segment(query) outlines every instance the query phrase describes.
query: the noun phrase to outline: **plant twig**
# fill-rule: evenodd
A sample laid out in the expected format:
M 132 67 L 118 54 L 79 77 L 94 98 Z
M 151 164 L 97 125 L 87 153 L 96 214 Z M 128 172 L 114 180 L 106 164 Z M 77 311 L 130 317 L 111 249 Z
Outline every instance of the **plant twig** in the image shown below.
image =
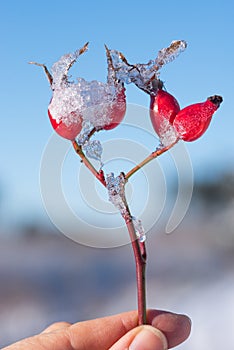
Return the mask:
M 39 63 L 35 62 L 31 62 L 33 61 L 29 62 L 29 64 L 33 64 L 39 66 L 43 68 L 48 80 L 50 84 L 50 87 L 52 87 L 53 82 L 53 78 L 46 65 L 44 64 Z
M 139 170 L 145 165 L 151 161 L 167 151 L 173 147 L 178 141 L 177 139 L 176 141 L 168 146 L 166 146 L 162 148 L 157 149 L 148 156 L 141 162 L 133 168 L 126 174 L 125 175 L 126 180 L 127 180 L 135 173 Z
M 135 259 L 136 271 L 137 292 L 138 306 L 138 325 L 142 325 L 147 323 L 146 316 L 146 287 L 145 278 L 146 258 L 146 254 L 145 243 L 138 240 L 132 220 L 127 220 L 129 221 L 125 221 L 129 234 L 130 237 L 133 250 Z
M 125 209 L 124 213 L 121 213 L 127 227 L 130 238 L 135 260 L 136 272 L 137 295 L 138 305 L 138 325 L 142 325 L 147 323 L 146 316 L 146 284 L 145 280 L 146 258 L 147 258 L 146 251 L 145 242 L 141 242 L 137 235 L 135 227 L 133 221 L 133 217 L 131 214 L 125 195 L 125 185 L 124 188 L 124 192 L 122 196 L 125 203 Z M 126 179 L 123 173 L 125 181 L 126 186 Z
M 82 161 L 85 165 L 98 180 L 105 186 L 106 186 L 106 183 L 103 171 L 101 170 L 98 172 L 91 163 L 86 157 L 82 150 L 81 146 L 75 141 L 77 140 L 73 140 L 72 143 L 73 147 L 76 152 L 80 157 Z
M 127 215 L 123 216 L 130 238 L 135 260 L 136 272 L 137 293 L 138 309 L 138 324 L 142 325 L 147 323 L 146 314 L 146 279 L 145 274 L 147 257 L 146 252 L 145 242 L 140 242 L 137 236 L 130 211 L 127 202 L 126 203 Z M 102 170 L 98 172 L 86 157 L 82 150 L 82 148 L 74 139 L 72 142 L 74 148 L 76 152 L 80 157 L 82 161 L 85 165 L 100 182 L 106 187 L 106 183 L 104 174 Z M 145 165 L 151 161 L 167 151 L 175 145 L 178 141 L 177 139 L 175 142 L 168 146 L 158 149 L 152 153 L 136 166 L 129 171 L 125 176 L 126 181 L 135 173 Z

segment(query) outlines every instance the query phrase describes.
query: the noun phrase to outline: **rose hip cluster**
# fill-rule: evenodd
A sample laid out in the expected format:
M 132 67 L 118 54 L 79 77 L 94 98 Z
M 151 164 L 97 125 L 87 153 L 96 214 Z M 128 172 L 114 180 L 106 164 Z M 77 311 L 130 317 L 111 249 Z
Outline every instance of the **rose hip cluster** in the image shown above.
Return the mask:
M 178 138 L 188 142 L 195 141 L 203 135 L 207 129 L 215 112 L 219 107 L 223 100 L 221 96 L 216 95 L 209 97 L 203 102 L 192 104 L 182 109 L 181 110 L 178 102 L 175 97 L 163 89 L 163 84 L 159 79 L 158 84 L 158 89 L 156 93 L 150 96 L 150 117 L 154 129 L 160 138 L 163 138 L 163 135 L 168 126 L 172 126 Z M 109 117 L 110 122 L 99 129 L 100 130 L 109 130 L 118 126 L 123 120 L 126 110 L 126 103 L 125 88 L 123 87 L 118 93 L 115 98 L 114 104 L 109 109 Z M 57 123 L 55 118 L 50 114 L 50 108 L 48 108 L 48 114 L 52 125 L 55 131 L 61 136 L 70 140 L 73 140 L 80 132 L 82 128 L 82 117 L 77 115 L 72 124 L 68 126 L 61 121 Z M 76 111 L 72 112 L 75 116 Z
M 215 95 L 207 98 L 207 100 L 203 102 L 193 104 L 181 109 L 178 102 L 175 97 L 163 89 L 162 84 L 158 89 L 156 95 L 151 95 L 150 100 L 150 117 L 154 129 L 160 138 L 162 137 L 169 123 L 174 128 L 178 137 L 178 138 L 188 142 L 195 141 L 203 135 L 207 129 L 215 112 L 219 107 L 223 100 L 221 96 Z M 50 108 L 48 108 L 48 114 L 53 128 L 59 135 L 72 141 L 80 132 L 82 128 L 82 117 L 77 115 L 72 124 L 68 126 L 61 121 L 57 123 L 55 117 L 54 119 L 50 112 Z M 123 88 L 116 97 L 115 104 L 109 109 L 110 122 L 98 130 L 109 130 L 115 128 L 121 123 L 124 117 L 126 109 L 122 107 L 122 102 L 126 103 L 125 89 Z M 121 106 L 119 103 L 121 100 Z M 73 113 L 75 117 L 75 111 Z
M 207 98 L 206 102 L 196 103 L 181 109 L 177 100 L 169 93 L 163 89 L 163 84 L 159 79 L 157 82 L 157 93 L 151 95 L 150 106 L 150 116 L 153 127 L 161 139 L 168 125 L 173 127 L 178 138 L 189 142 L 194 141 L 203 135 L 207 129 L 214 113 L 219 107 L 223 99 L 221 96 L 215 95 Z
M 64 55 L 53 65 L 50 73 L 45 65 L 32 62 L 30 62 L 43 67 L 49 81 L 53 94 L 48 107 L 48 115 L 53 128 L 60 136 L 71 141 L 74 148 L 83 163 L 108 191 L 110 201 L 120 212 L 124 220 L 129 233 L 133 249 L 136 265 L 139 325 L 147 324 L 146 311 L 146 300 L 145 269 L 147 257 L 145 243 L 145 232 L 140 220 L 133 217 L 130 211 L 125 194 L 125 186 L 130 177 L 145 165 L 174 146 L 179 140 L 194 141 L 201 137 L 207 129 L 215 112 L 219 108 L 223 97 L 216 95 L 209 97 L 203 102 L 193 104 L 181 109 L 176 98 L 166 91 L 162 82 L 159 78 L 159 72 L 164 65 L 174 60 L 188 46 L 184 40 L 175 40 L 167 47 L 159 51 L 157 57 L 145 64 L 130 64 L 120 51 L 106 49 L 108 69 L 107 82 L 87 81 L 82 78 L 77 78 L 77 82 L 69 81 L 68 76 L 69 70 L 81 54 L 88 49 L 88 42 L 80 49 L 71 54 Z M 115 129 L 122 121 L 126 112 L 126 98 L 124 84 L 134 84 L 150 96 L 150 103 L 149 114 L 154 129 L 160 139 L 160 146 L 142 161 L 126 173 L 121 172 L 116 178 L 113 173 L 105 175 L 101 158 L 102 148 L 98 140 L 90 140 L 95 131 Z M 96 170 L 88 158 L 92 158 L 100 161 L 100 169 Z
M 196 140 L 204 134 L 210 124 L 213 114 L 219 107 L 223 99 L 221 96 L 216 95 L 209 97 L 204 102 L 193 104 L 181 109 L 177 100 L 165 90 L 162 82 L 158 77 L 157 70 L 166 63 L 174 59 L 178 53 L 178 45 L 183 44 L 185 49 L 186 43 L 182 41 L 174 41 L 168 48 L 159 51 L 159 55 L 155 62 L 157 63 L 153 77 L 141 87 L 131 76 L 131 81 L 138 87 L 150 95 L 150 116 L 153 127 L 163 143 L 166 134 L 172 132 L 176 142 L 181 139 L 188 142 Z M 82 104 L 78 107 L 69 101 L 69 90 L 72 83 L 68 82 L 67 77 L 68 71 L 80 55 L 87 50 L 88 42 L 83 48 L 76 52 L 74 56 L 65 55 L 65 69 L 63 74 L 60 79 L 59 86 L 53 88 L 53 77 L 49 72 L 46 66 L 41 64 L 37 64 L 43 67 L 48 78 L 53 91 L 53 95 L 48 108 L 48 115 L 53 128 L 60 136 L 73 141 L 81 132 L 84 124 L 83 109 Z M 101 116 L 103 90 L 107 89 L 107 96 L 112 95 L 106 103 L 103 112 L 106 116 L 106 121 L 98 123 L 98 116 L 97 114 L 93 131 L 109 130 L 118 126 L 122 121 L 126 112 L 126 99 L 124 81 L 118 75 L 121 70 L 121 65 L 115 66 L 112 57 L 113 52 L 106 47 L 107 60 L 108 64 L 108 76 L 107 83 L 102 83 L 96 82 L 97 97 L 90 109 L 94 114 L 98 111 Z M 117 52 L 117 55 L 121 58 L 123 66 L 127 66 L 127 73 L 132 75 L 133 70 L 138 68 L 138 81 L 144 81 L 144 76 L 136 65 L 130 65 L 122 54 Z M 78 90 L 75 94 L 75 101 L 82 100 L 83 96 L 87 91 Z M 67 105 L 63 104 L 63 92 L 61 95 L 61 85 L 66 93 L 65 103 L 69 102 L 72 107 L 67 110 Z M 146 89 L 149 82 L 153 88 L 153 90 Z M 60 108 L 56 107 L 59 100 L 60 102 Z M 70 61 L 66 62 L 69 57 L 73 57 Z M 74 100 L 74 89 L 71 94 Z M 88 98 L 92 101 L 91 94 Z M 142 67 L 148 65 L 138 65 Z M 99 108 L 100 111 L 94 108 Z

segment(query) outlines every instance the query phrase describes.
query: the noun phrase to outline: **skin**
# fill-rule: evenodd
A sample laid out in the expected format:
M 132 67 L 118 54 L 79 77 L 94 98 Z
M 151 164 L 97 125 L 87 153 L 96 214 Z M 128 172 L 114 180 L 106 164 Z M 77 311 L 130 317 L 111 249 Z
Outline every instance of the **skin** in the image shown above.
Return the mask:
M 163 311 L 152 310 L 148 310 L 147 315 L 148 325 L 144 326 L 137 326 L 137 312 L 133 311 L 98 319 L 71 324 L 66 322 L 55 323 L 47 328 L 41 333 L 32 337 L 24 339 L 1 350 L 109 350 L 125 350 L 129 349 L 154 350 L 161 350 L 173 347 L 181 343 L 188 338 L 191 328 L 191 323 L 188 317 L 184 315 L 175 314 Z

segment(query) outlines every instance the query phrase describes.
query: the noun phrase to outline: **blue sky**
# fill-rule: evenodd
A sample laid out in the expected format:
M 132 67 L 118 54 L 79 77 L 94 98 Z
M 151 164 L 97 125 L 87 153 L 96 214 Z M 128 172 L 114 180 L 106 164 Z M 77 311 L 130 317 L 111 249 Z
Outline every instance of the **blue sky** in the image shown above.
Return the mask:
M 183 1 L 114 1 L 48 1 L 42 0 L 37 2 L 9 0 L 0 2 L 1 19 L 0 23 L 1 43 L 0 67 L 1 71 L 1 118 L 0 141 L 1 145 L 0 170 L 0 185 L 2 196 L 0 219 L 7 223 L 45 215 L 41 199 L 39 181 L 40 160 L 45 146 L 53 131 L 47 118 L 47 105 L 51 95 L 50 89 L 43 73 L 38 67 L 31 66 L 26 63 L 32 60 L 45 63 L 50 67 L 62 54 L 73 51 L 83 45 L 86 41 L 90 41 L 90 49 L 73 70 L 74 75 L 82 76 L 89 80 L 95 79 L 105 81 L 106 77 L 106 64 L 104 44 L 123 52 L 131 62 L 145 62 L 156 56 L 158 50 L 168 45 L 174 39 L 185 39 L 188 43 L 188 48 L 177 60 L 163 68 L 160 76 L 165 83 L 167 90 L 176 96 L 182 106 L 205 100 L 209 96 L 216 94 L 222 95 L 224 99 L 223 104 L 215 116 L 207 133 L 200 140 L 187 145 L 196 178 L 233 168 L 234 130 L 233 111 L 234 71 L 233 67 L 234 59 L 233 37 L 234 29 L 234 4 L 230 1 L 198 1 L 193 2 Z M 132 86 L 127 86 L 128 102 L 147 107 L 149 103 L 147 95 Z

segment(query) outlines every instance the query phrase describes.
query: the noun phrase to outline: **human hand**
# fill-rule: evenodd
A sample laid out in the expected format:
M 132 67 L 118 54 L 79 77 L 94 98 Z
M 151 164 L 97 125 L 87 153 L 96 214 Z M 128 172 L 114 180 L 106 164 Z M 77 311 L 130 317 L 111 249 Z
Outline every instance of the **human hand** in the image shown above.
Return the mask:
M 138 326 L 138 319 L 137 312 L 133 311 L 98 319 L 71 324 L 64 322 L 56 323 L 50 326 L 38 335 L 24 339 L 1 350 L 88 350 L 146 350 L 166 350 L 179 344 L 186 340 L 190 333 L 191 327 L 191 322 L 187 316 L 175 314 L 163 311 L 149 310 L 147 314 L 148 325 Z

